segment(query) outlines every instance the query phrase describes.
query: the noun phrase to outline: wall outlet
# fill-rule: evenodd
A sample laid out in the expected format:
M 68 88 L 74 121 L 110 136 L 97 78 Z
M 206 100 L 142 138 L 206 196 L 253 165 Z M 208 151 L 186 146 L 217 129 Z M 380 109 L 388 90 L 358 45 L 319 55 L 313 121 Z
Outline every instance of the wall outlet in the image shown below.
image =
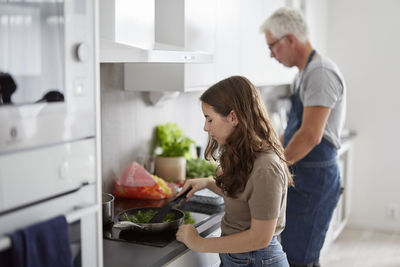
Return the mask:
M 400 216 L 400 212 L 399 205 L 395 204 L 390 204 L 386 206 L 386 217 L 391 220 L 398 220 Z

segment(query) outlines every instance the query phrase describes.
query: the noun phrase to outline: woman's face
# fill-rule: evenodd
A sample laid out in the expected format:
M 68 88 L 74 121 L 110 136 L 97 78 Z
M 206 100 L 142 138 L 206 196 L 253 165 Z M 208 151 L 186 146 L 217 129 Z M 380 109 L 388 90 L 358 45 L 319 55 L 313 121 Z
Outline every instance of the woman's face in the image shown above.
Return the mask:
M 219 113 L 215 112 L 214 108 L 206 103 L 202 102 L 202 109 L 205 119 L 204 130 L 209 133 L 212 139 L 213 139 L 219 144 L 225 144 L 227 139 L 231 134 L 234 130 L 238 123 L 237 118 L 234 112 L 235 111 L 231 111 L 228 116 L 221 116 Z

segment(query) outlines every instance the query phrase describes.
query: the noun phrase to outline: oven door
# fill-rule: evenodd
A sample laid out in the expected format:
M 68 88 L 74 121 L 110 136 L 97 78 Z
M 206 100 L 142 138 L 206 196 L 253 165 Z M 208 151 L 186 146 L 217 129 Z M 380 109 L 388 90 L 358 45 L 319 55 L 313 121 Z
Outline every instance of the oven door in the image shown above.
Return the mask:
M 101 248 L 102 244 L 101 236 L 100 205 L 95 203 L 95 185 L 86 185 L 77 191 L 66 195 L 55 197 L 44 202 L 39 203 L 9 212 L 1 214 L 0 219 L 0 252 L 11 248 L 11 241 L 6 235 L 26 227 L 33 224 L 48 220 L 59 215 L 64 215 L 69 225 L 70 244 L 74 265 L 74 267 L 84 266 L 85 267 L 93 267 L 102 266 Z

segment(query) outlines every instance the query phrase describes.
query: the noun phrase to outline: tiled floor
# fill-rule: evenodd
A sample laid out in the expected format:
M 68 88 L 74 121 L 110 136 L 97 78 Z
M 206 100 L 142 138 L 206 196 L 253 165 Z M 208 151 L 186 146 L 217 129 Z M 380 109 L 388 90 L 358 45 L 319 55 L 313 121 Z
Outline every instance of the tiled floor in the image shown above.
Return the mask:
M 371 231 L 345 228 L 341 234 L 321 256 L 320 261 L 322 267 L 400 267 L 400 235 L 375 232 Z

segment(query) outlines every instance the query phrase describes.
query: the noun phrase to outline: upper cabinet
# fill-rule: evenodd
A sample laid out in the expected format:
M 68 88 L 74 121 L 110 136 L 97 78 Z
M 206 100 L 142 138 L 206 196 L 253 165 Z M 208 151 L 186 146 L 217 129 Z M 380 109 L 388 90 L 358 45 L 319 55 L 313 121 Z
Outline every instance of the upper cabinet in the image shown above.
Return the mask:
M 283 66 L 270 57 L 268 48 L 265 41 L 264 34 L 259 32 L 259 27 L 268 16 L 277 9 L 285 4 L 285 0 L 254 0 L 250 1 L 240 0 L 217 0 L 216 25 L 216 46 L 214 59 L 216 74 L 216 80 L 220 80 L 228 77 L 232 75 L 242 75 L 246 77 L 257 86 L 282 84 L 291 82 L 296 71 L 295 69 L 290 69 Z
M 199 51 L 207 51 L 214 55 L 214 61 L 215 59 L 215 42 L 216 34 L 215 30 L 216 24 L 215 22 L 216 18 L 216 0 L 185 0 L 185 27 L 186 25 L 185 34 L 185 45 L 188 50 Z M 206 88 L 213 84 L 215 80 L 215 64 L 185 64 L 186 72 L 186 79 L 187 89 L 197 90 Z

